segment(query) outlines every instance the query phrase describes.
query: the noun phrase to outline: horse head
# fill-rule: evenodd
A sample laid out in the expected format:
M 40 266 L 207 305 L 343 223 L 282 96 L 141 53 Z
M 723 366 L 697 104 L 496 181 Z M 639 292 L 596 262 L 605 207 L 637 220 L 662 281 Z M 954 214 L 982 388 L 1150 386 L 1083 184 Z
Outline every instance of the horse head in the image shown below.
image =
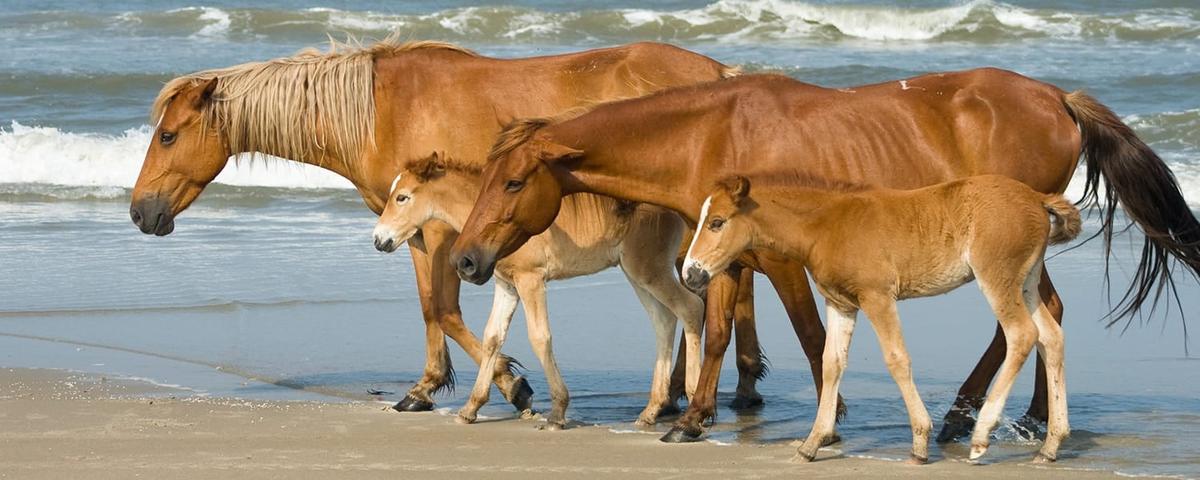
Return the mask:
M 172 82 L 164 89 L 165 107 L 155 109 L 161 116 L 152 138 L 141 170 L 133 190 L 130 211 L 132 221 L 143 233 L 161 236 L 171 233 L 174 228 L 174 217 L 188 207 L 225 166 L 231 154 L 225 136 L 211 126 L 206 114 L 217 87 L 217 78 L 205 81 Z
M 511 125 L 501 136 L 501 140 L 494 149 L 484 170 L 480 193 L 456 243 L 450 253 L 450 259 L 461 279 L 477 284 L 483 284 L 491 278 L 497 260 L 514 252 L 533 236 L 545 231 L 553 223 L 560 209 L 563 192 L 562 184 L 550 169 L 554 162 L 581 156 L 583 152 L 556 143 L 540 135 L 530 135 L 514 145 L 504 145 L 506 132 L 513 130 Z
M 748 198 L 750 185 L 745 177 L 735 175 L 722 180 L 703 204 L 695 233 L 683 263 L 681 280 L 689 288 L 695 291 L 704 289 L 714 275 L 723 271 L 747 249 L 751 247 L 752 236 L 751 226 L 742 215 L 754 203 Z
M 377 250 L 388 253 L 393 252 L 403 243 L 415 235 L 430 220 L 439 220 L 456 227 L 461 226 L 448 211 L 458 205 L 468 209 L 473 200 L 478 177 L 459 173 L 448 169 L 447 160 L 435 152 L 428 157 L 410 162 L 404 166 L 394 180 L 383 211 L 374 231 L 374 242 Z

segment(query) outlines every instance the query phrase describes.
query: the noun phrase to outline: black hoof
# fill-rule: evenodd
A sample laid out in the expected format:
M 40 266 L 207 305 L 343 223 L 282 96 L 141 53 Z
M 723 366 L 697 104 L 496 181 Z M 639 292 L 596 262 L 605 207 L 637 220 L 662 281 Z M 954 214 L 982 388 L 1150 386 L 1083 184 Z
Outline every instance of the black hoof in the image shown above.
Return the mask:
M 1015 422 L 1013 430 L 1024 440 L 1037 440 L 1037 436 L 1041 429 L 1042 422 L 1037 419 L 1027 415 Z
M 681 427 L 675 426 L 666 434 L 660 438 L 660 441 L 666 443 L 689 443 L 701 441 L 702 431 L 690 431 Z
M 955 442 L 972 434 L 975 424 L 974 419 L 967 418 L 960 420 L 946 420 L 936 440 L 939 443 L 948 443 Z
M 659 416 L 676 415 L 682 413 L 682 411 L 679 406 L 675 403 L 671 403 L 661 407 L 659 412 Z
M 761 397 L 756 397 L 742 396 L 738 395 L 732 400 L 728 406 L 732 409 L 738 410 L 742 410 L 761 407 L 764 403 Z
M 822 443 L 822 447 L 827 447 L 842 441 L 842 437 L 838 433 L 834 432 L 826 438 Z
M 423 412 L 432 411 L 434 407 L 434 403 L 427 401 L 418 399 L 407 394 L 401 401 L 391 408 L 400 412 Z
M 522 376 L 518 376 L 514 382 L 514 393 L 510 399 L 510 403 L 515 407 L 518 412 L 524 412 L 528 410 L 532 410 L 532 406 L 533 390 L 526 379 Z

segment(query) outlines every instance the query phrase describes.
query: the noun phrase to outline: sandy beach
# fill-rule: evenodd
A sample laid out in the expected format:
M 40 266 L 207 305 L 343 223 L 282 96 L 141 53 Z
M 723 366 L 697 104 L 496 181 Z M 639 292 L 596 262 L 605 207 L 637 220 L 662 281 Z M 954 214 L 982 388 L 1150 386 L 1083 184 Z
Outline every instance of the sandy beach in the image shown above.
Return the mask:
M 61 478 L 68 475 L 92 478 L 285 478 L 462 478 L 479 474 L 488 478 L 608 477 L 635 478 L 781 478 L 802 475 L 812 478 L 1011 478 L 1018 475 L 1042 478 L 1119 478 L 1117 474 L 1073 469 L 1065 461 L 1049 467 L 1036 467 L 1021 459 L 989 459 L 990 463 L 974 465 L 958 460 L 942 460 L 919 468 L 897 462 L 845 457 L 834 449 L 824 449 L 816 464 L 791 464 L 794 445 L 661 444 L 651 435 L 613 433 L 609 427 L 580 426 L 556 433 L 537 430 L 537 421 L 506 419 L 459 427 L 444 413 L 398 414 L 380 403 L 358 402 L 329 403 L 261 401 L 186 396 L 172 389 L 129 380 L 113 380 L 97 375 L 38 369 L 0 369 L 0 478 Z

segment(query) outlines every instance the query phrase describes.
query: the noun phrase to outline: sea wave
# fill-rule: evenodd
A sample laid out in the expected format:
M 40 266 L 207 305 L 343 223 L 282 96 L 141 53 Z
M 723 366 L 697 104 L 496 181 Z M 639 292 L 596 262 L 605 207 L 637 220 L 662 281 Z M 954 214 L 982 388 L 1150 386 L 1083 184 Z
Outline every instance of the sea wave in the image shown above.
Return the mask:
M 9 17 L 16 30 L 44 31 L 48 24 L 67 29 L 100 30 L 122 35 L 181 36 L 197 39 L 257 39 L 293 35 L 323 35 L 328 32 L 343 32 L 379 38 L 397 30 L 417 38 L 438 38 L 452 41 L 488 44 L 521 42 L 536 43 L 626 42 L 640 40 L 718 42 L 733 43 L 794 40 L 945 41 L 990 43 L 1026 39 L 1046 39 L 1150 42 L 1168 40 L 1194 40 L 1200 32 L 1200 10 L 1188 8 L 1145 8 L 1106 12 L 1028 8 L 987 0 L 978 0 L 937 8 L 909 8 L 889 6 L 832 5 L 782 0 L 721 0 L 699 8 L 671 10 L 633 8 L 574 11 L 546 11 L 520 6 L 489 6 L 456 8 L 427 13 L 390 13 L 323 8 L 283 9 L 192 7 L 161 11 L 128 12 L 99 18 L 74 12 L 39 12 Z

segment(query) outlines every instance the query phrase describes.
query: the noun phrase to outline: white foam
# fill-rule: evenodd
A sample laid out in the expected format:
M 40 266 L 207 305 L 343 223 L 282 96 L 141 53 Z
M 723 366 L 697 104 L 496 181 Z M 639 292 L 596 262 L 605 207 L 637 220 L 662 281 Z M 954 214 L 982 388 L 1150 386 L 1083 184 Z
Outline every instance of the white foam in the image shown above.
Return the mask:
M 149 125 L 127 130 L 119 136 L 88 133 L 84 134 L 63 132 L 55 128 L 24 126 L 14 121 L 9 129 L 0 128 L 0 183 L 46 184 L 75 186 L 132 188 L 138 176 L 153 130 Z M 354 188 L 349 181 L 321 168 L 271 158 L 251 162 L 237 156 L 214 181 L 228 185 L 300 188 Z
M 223 37 L 229 32 L 232 21 L 229 13 L 217 8 L 207 7 L 200 7 L 201 13 L 198 20 L 210 22 L 199 30 L 194 36 L 197 37 Z

